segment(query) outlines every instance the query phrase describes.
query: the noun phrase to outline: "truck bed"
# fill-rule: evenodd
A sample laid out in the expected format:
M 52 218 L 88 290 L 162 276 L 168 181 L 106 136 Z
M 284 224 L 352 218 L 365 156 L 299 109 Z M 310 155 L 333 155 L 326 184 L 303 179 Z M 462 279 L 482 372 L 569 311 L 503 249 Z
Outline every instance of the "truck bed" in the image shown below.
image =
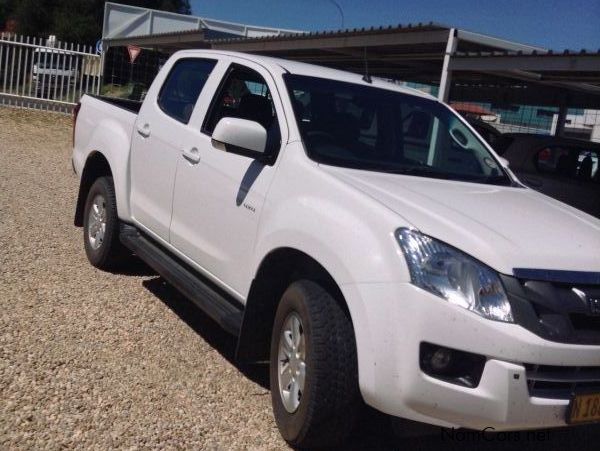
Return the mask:
M 134 100 L 126 99 L 104 96 L 86 94 L 101 101 L 106 102 L 124 109 L 133 113 L 138 114 L 140 109 L 142 105 L 142 101 L 138 101 Z
M 84 95 L 81 99 L 74 132 L 74 158 L 73 162 L 77 173 L 81 175 L 85 161 L 77 158 L 81 155 L 85 155 L 84 149 L 94 149 L 103 151 L 105 154 L 114 152 L 114 158 L 123 159 L 122 167 L 127 169 L 129 147 L 140 107 L 142 102 L 98 96 Z

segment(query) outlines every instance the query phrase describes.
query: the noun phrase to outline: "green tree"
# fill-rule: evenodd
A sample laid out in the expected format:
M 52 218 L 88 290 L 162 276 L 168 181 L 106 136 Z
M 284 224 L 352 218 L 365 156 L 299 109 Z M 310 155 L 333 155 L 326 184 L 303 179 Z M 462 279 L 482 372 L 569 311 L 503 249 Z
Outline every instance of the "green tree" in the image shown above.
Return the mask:
M 18 33 L 31 36 L 46 37 L 51 34 L 57 35 L 58 40 L 92 45 L 101 37 L 105 0 L 0 0 L 0 29 L 8 19 L 16 19 Z M 119 3 L 186 14 L 191 14 L 190 0 L 118 0 Z
M 9 13 L 14 10 L 15 0 L 0 0 L 0 29 L 4 29 L 7 20 L 9 16 Z

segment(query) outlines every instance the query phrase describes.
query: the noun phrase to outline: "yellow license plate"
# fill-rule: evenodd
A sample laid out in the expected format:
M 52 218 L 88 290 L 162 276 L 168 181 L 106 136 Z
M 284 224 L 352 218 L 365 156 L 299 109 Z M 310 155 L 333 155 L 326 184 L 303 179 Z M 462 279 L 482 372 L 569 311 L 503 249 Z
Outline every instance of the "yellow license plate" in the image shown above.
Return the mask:
M 595 393 L 593 394 L 576 394 L 571 400 L 567 414 L 567 422 L 571 424 L 575 424 L 592 422 L 596 422 L 600 421 L 600 393 Z

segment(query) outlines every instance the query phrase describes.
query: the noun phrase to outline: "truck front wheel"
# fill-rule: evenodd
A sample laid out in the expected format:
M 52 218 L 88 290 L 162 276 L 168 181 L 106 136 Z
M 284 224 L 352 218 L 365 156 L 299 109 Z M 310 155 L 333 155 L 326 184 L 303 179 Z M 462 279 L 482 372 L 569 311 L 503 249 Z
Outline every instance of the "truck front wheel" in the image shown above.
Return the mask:
M 291 284 L 283 295 L 277 309 L 272 335 L 270 358 L 270 387 L 275 420 L 283 437 L 290 445 L 300 448 L 310 448 L 340 445 L 352 429 L 360 404 L 355 337 L 351 321 L 347 313 L 333 296 L 317 283 L 307 280 L 301 280 Z
M 84 244 L 87 257 L 91 264 L 99 269 L 108 270 L 114 269 L 122 260 L 126 253 L 125 249 L 119 239 L 119 223 L 117 213 L 115 193 L 112 177 L 99 177 L 91 186 L 87 196 L 84 212 Z

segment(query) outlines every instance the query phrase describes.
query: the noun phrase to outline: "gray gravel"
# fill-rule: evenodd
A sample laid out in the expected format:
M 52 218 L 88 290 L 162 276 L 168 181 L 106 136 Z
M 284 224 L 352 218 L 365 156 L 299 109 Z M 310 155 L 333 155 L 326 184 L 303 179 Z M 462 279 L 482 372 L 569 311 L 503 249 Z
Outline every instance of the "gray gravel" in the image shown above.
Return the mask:
M 148 447 L 223 449 L 248 447 L 278 449 L 285 447 L 271 416 L 269 391 L 244 375 L 228 360 L 233 352 L 234 341 L 140 263 L 132 261 L 131 274 L 118 275 L 101 272 L 91 267 L 84 256 L 81 230 L 71 225 L 78 183 L 70 165 L 71 118 L 55 114 L 0 108 L 0 448 L 52 448 L 77 446 L 104 449 L 111 447 L 129 448 Z
M 55 114 L 0 108 L 0 449 L 93 448 L 286 449 L 272 418 L 265 367 L 240 368 L 231 363 L 235 342 L 143 264 L 132 260 L 127 274 L 108 274 L 90 267 L 84 255 L 81 230 L 71 225 L 78 183 L 70 165 L 71 118 Z M 600 437 L 598 427 L 551 433 L 544 441 L 494 439 L 491 443 L 470 439 L 453 441 L 436 433 L 429 437 L 403 440 L 391 435 L 387 417 L 371 413 L 364 416 L 348 448 L 435 450 L 575 449 L 579 451 L 595 449 Z

